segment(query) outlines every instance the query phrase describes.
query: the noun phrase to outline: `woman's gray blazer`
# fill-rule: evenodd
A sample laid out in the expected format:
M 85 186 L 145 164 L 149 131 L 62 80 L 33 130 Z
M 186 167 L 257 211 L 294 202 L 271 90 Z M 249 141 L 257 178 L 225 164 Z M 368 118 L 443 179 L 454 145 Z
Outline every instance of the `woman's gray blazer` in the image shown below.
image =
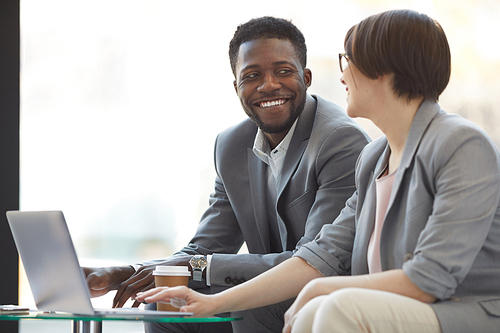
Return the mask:
M 479 127 L 458 116 L 445 113 L 438 104 L 431 101 L 424 101 L 414 118 L 403 154 L 402 160 L 397 172 L 381 236 L 381 257 L 383 270 L 402 268 L 409 278 L 422 290 L 435 296 L 438 300 L 432 306 L 438 316 L 443 332 L 500 332 L 500 165 L 499 154 L 493 143 Z M 367 249 L 374 225 L 376 201 L 375 180 L 383 170 L 389 155 L 389 148 L 385 137 L 381 137 L 365 147 L 356 165 L 356 191 L 338 217 L 332 224 L 324 226 L 315 240 L 303 246 L 295 255 L 304 259 L 326 276 L 368 274 Z

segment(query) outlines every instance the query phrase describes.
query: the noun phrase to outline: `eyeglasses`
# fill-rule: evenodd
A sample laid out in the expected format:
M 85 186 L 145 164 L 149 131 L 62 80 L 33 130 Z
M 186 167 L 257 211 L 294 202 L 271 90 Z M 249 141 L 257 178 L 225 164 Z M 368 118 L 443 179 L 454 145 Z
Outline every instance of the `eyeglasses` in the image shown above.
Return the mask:
M 342 73 L 346 70 L 349 65 L 349 58 L 347 54 L 345 53 L 339 53 L 339 63 L 340 69 Z M 350 73 L 353 80 L 355 86 L 357 89 L 357 86 L 356 81 L 352 72 L 351 70 Z
M 339 64 L 341 72 L 343 73 L 349 65 L 349 59 L 347 54 L 345 53 L 339 53 Z

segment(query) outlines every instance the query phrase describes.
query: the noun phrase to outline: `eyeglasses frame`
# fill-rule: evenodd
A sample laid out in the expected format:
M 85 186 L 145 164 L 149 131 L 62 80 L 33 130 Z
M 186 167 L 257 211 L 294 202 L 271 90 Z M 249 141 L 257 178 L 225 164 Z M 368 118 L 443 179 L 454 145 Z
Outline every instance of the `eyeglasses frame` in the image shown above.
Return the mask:
M 347 53 L 339 53 L 339 65 L 341 73 L 343 73 L 345 69 L 344 67 L 343 69 L 342 62 L 342 58 L 346 58 L 345 59 L 348 65 L 349 61 L 349 59 Z
M 347 67 L 347 65 L 344 69 L 342 66 L 342 59 L 345 58 L 348 66 L 349 64 L 349 55 L 348 57 L 347 53 L 339 53 L 339 65 L 341 73 L 344 73 L 344 71 Z M 351 71 L 351 76 L 353 80 L 355 87 L 357 88 L 356 80 L 355 79 L 352 72 Z

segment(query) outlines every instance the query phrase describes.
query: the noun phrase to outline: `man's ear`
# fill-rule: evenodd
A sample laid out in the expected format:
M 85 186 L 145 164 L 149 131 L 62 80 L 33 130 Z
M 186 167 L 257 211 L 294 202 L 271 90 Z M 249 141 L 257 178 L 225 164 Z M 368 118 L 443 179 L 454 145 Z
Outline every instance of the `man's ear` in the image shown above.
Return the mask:
M 233 81 L 233 85 L 236 92 L 238 95 L 238 89 L 236 79 Z
M 305 68 L 303 72 L 304 74 L 304 80 L 307 87 L 310 87 L 312 83 L 312 73 L 310 69 L 306 68 Z

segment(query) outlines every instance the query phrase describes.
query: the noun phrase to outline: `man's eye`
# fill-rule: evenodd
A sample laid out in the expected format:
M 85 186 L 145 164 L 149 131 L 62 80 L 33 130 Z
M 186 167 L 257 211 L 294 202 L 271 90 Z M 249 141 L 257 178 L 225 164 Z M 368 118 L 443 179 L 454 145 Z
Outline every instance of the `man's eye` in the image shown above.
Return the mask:
M 258 76 L 258 74 L 256 73 L 251 73 L 246 75 L 242 78 L 245 79 L 252 79 Z
M 281 75 L 284 75 L 292 73 L 292 70 L 288 69 L 279 69 L 277 73 Z

